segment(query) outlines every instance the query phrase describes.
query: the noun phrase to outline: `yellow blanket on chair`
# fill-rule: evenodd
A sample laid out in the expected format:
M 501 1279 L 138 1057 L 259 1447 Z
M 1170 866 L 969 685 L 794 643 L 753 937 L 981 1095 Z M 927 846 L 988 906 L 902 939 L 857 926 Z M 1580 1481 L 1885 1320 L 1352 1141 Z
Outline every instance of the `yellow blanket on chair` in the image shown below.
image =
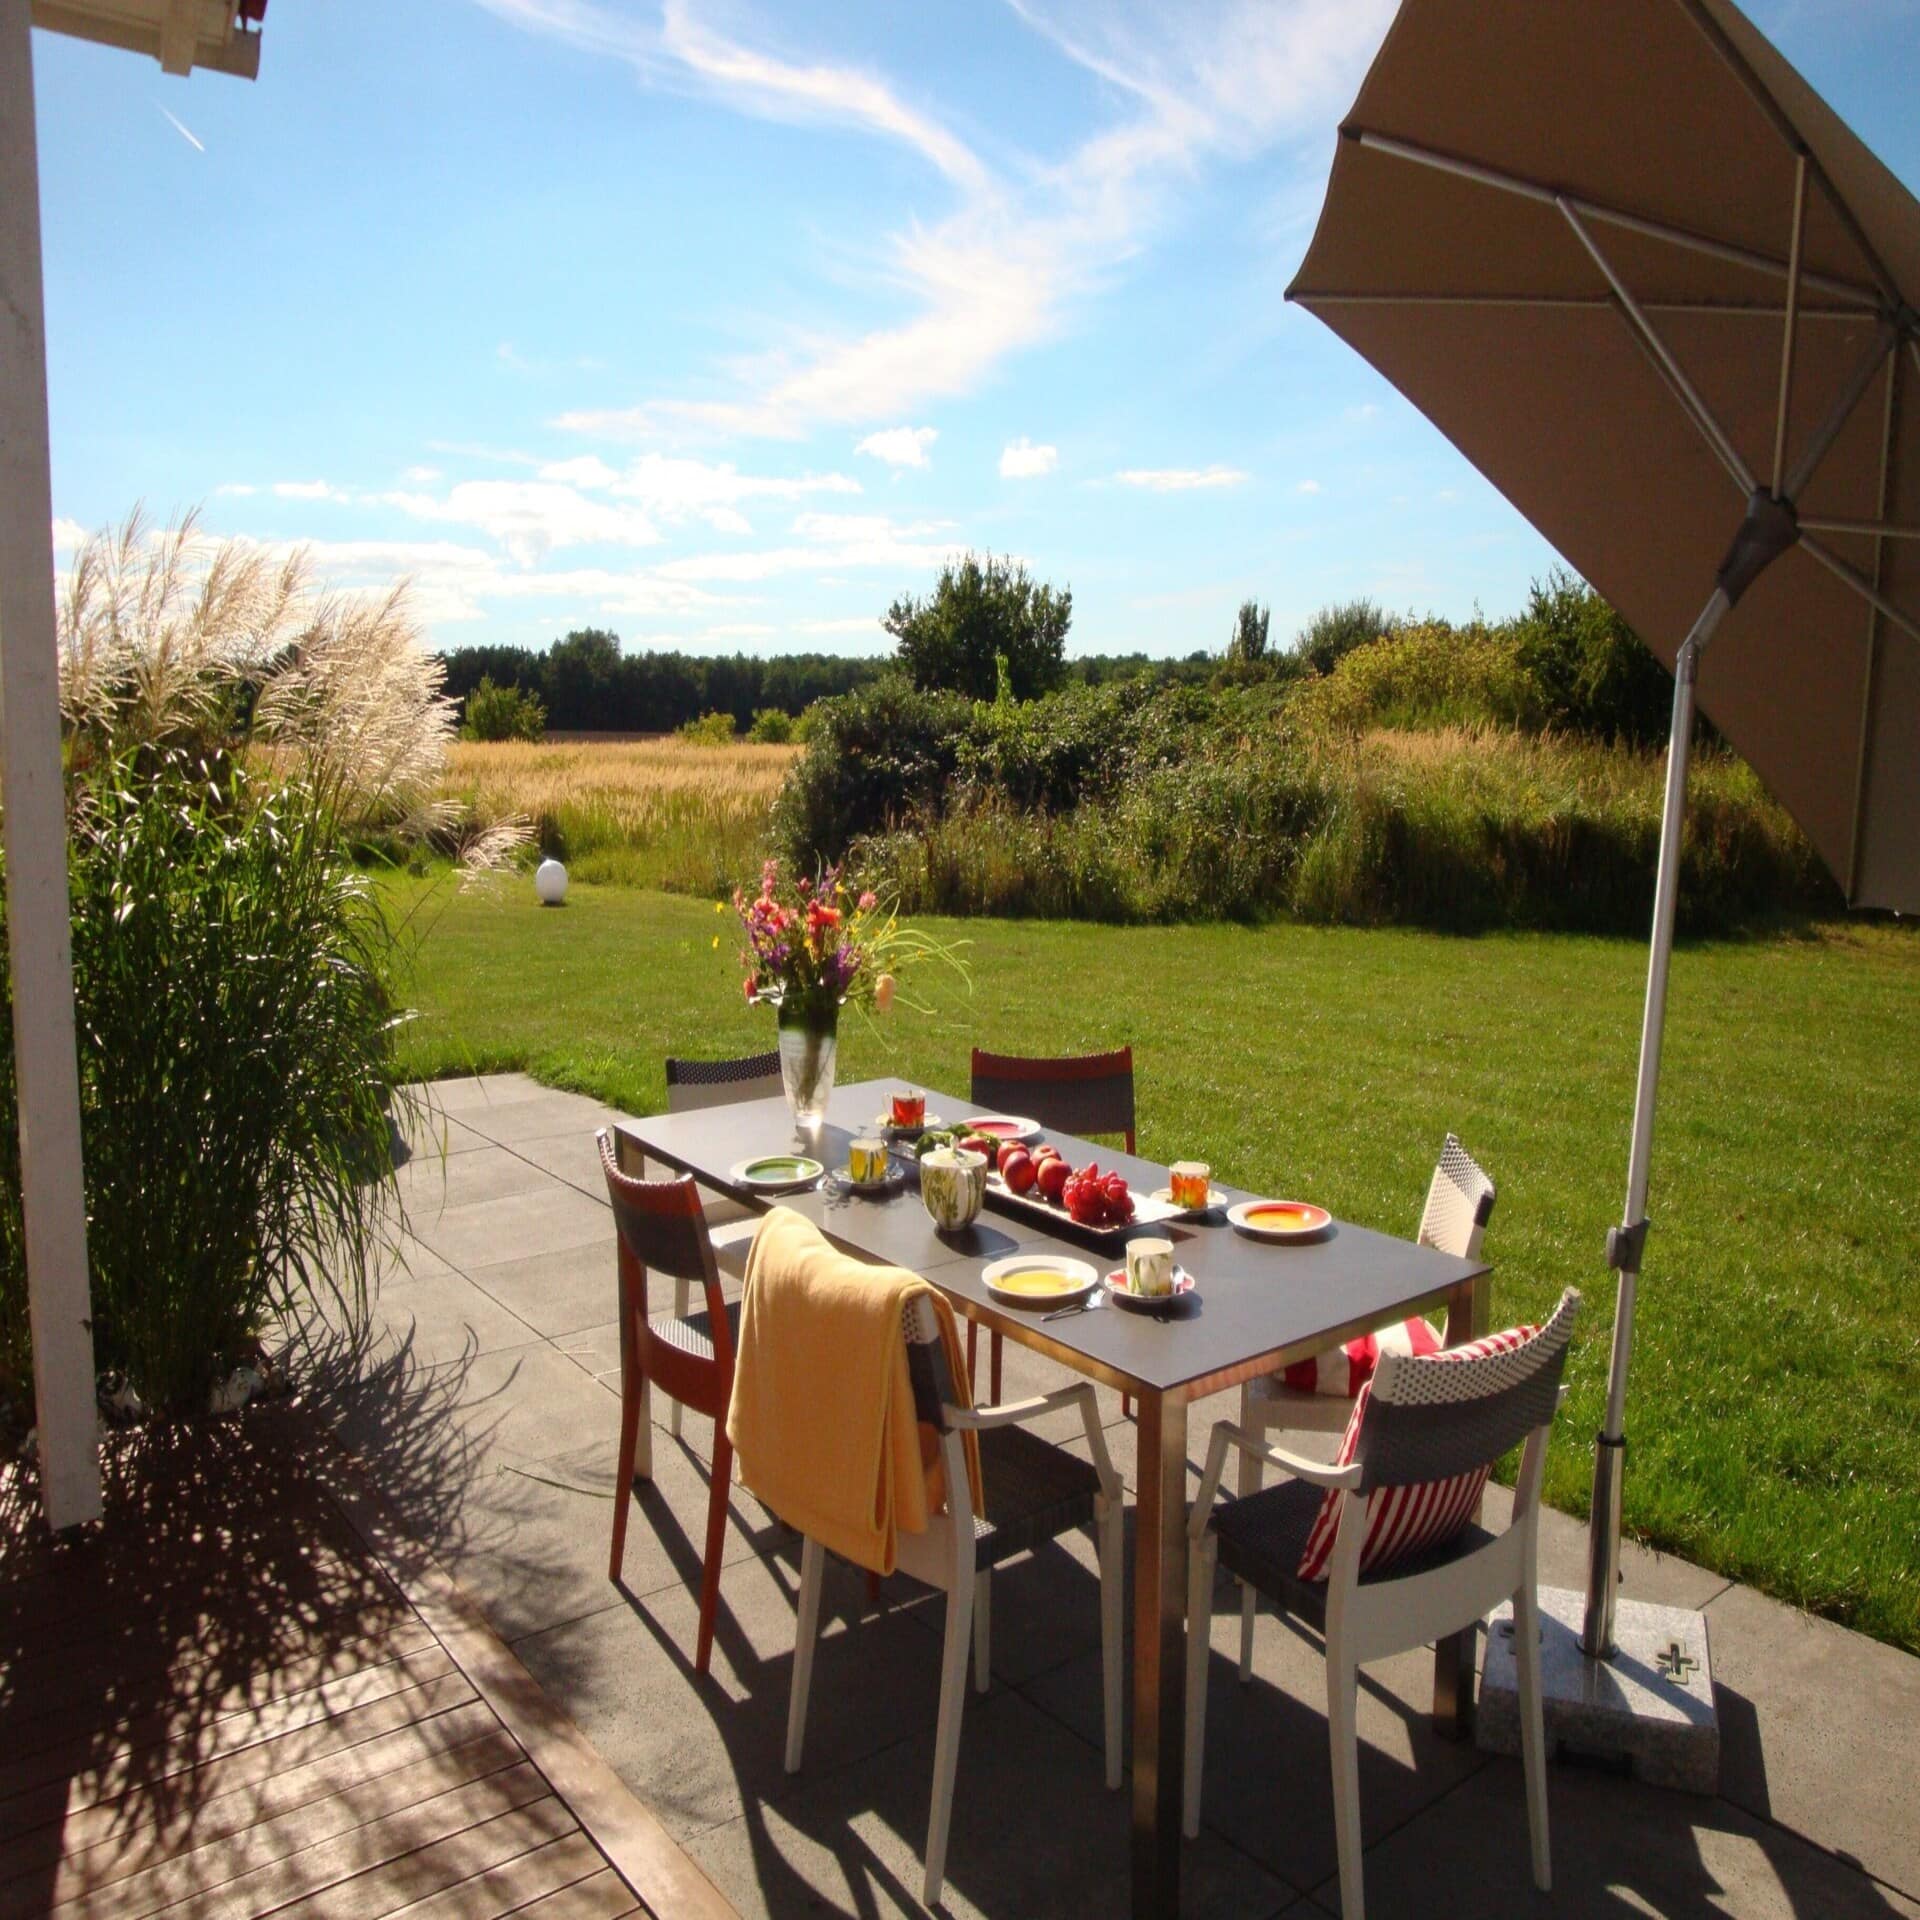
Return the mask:
M 973 1404 L 952 1308 L 925 1280 L 900 1268 L 865 1264 L 837 1251 L 813 1224 L 790 1209 L 774 1208 L 756 1233 L 749 1262 L 727 1434 L 736 1449 L 742 1482 L 777 1516 L 842 1557 L 885 1575 L 895 1569 L 898 1532 L 922 1532 L 946 1503 L 937 1434 L 916 1419 L 902 1328 L 904 1306 L 919 1293 L 930 1296 L 961 1406 Z M 964 1435 L 974 1510 L 980 1511 L 977 1441 Z

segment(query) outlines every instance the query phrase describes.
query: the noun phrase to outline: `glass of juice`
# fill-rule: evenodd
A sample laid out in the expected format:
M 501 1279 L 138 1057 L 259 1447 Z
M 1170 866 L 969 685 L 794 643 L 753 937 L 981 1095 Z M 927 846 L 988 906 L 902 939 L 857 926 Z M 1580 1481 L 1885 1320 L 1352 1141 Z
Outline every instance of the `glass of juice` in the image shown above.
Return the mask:
M 925 1093 L 917 1091 L 894 1092 L 891 1098 L 891 1123 L 898 1128 L 916 1128 L 924 1125 L 926 1102 Z
M 1182 1209 L 1203 1209 L 1208 1205 L 1211 1190 L 1210 1165 L 1201 1162 L 1186 1161 L 1173 1164 L 1168 1170 L 1172 1203 Z

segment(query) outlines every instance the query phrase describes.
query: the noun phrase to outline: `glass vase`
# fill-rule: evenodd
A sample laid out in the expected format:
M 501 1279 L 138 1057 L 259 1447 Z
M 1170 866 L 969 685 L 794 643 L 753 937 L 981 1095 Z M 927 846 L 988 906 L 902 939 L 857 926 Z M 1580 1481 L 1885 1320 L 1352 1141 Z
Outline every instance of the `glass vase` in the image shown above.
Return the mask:
M 777 1010 L 778 1046 L 784 1090 L 797 1127 L 803 1134 L 818 1135 L 836 1079 L 838 999 L 821 996 L 784 999 Z

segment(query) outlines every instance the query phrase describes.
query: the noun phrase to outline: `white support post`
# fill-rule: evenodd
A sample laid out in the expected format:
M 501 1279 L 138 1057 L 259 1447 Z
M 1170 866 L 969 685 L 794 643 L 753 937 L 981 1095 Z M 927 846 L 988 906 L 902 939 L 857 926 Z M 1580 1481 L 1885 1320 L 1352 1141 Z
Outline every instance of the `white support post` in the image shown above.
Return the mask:
M 0 798 L 3 802 L 14 1049 L 41 1483 L 47 1522 L 57 1531 L 100 1517 L 101 1498 L 73 995 L 54 599 L 44 313 L 29 0 L 0 0 Z

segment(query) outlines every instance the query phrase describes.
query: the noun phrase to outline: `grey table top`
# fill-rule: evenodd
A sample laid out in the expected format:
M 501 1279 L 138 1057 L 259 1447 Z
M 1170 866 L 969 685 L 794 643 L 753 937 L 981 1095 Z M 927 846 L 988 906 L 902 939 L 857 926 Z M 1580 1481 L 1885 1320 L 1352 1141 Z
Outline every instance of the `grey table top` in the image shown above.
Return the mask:
M 733 1185 L 727 1170 L 748 1156 L 794 1150 L 795 1132 L 784 1100 L 772 1099 L 652 1117 L 626 1124 L 650 1156 L 754 1204 L 782 1204 L 806 1216 L 846 1250 L 923 1274 L 966 1311 L 1024 1342 L 1118 1385 L 1185 1398 L 1223 1387 L 1431 1305 L 1488 1270 L 1486 1266 L 1341 1221 L 1319 1240 L 1288 1246 L 1257 1242 L 1233 1230 L 1221 1213 L 1134 1230 L 1174 1239 L 1178 1259 L 1195 1278 L 1195 1292 L 1163 1319 L 1103 1307 L 1052 1321 L 993 1300 L 979 1277 L 985 1262 L 1013 1253 L 1056 1253 L 1088 1260 L 1103 1272 L 1123 1263 L 1118 1243 L 1000 1209 L 991 1201 L 973 1226 L 953 1234 L 936 1231 L 911 1181 L 880 1198 L 822 1188 L 769 1200 Z M 815 1154 L 830 1168 L 844 1167 L 850 1138 L 867 1130 L 896 1083 L 870 1080 L 837 1089 Z M 1164 1167 L 1050 1130 L 1049 1135 L 1075 1166 L 1093 1158 L 1124 1173 L 1137 1194 L 1166 1184 Z M 965 1101 L 929 1092 L 929 1107 L 956 1121 L 972 1110 Z

